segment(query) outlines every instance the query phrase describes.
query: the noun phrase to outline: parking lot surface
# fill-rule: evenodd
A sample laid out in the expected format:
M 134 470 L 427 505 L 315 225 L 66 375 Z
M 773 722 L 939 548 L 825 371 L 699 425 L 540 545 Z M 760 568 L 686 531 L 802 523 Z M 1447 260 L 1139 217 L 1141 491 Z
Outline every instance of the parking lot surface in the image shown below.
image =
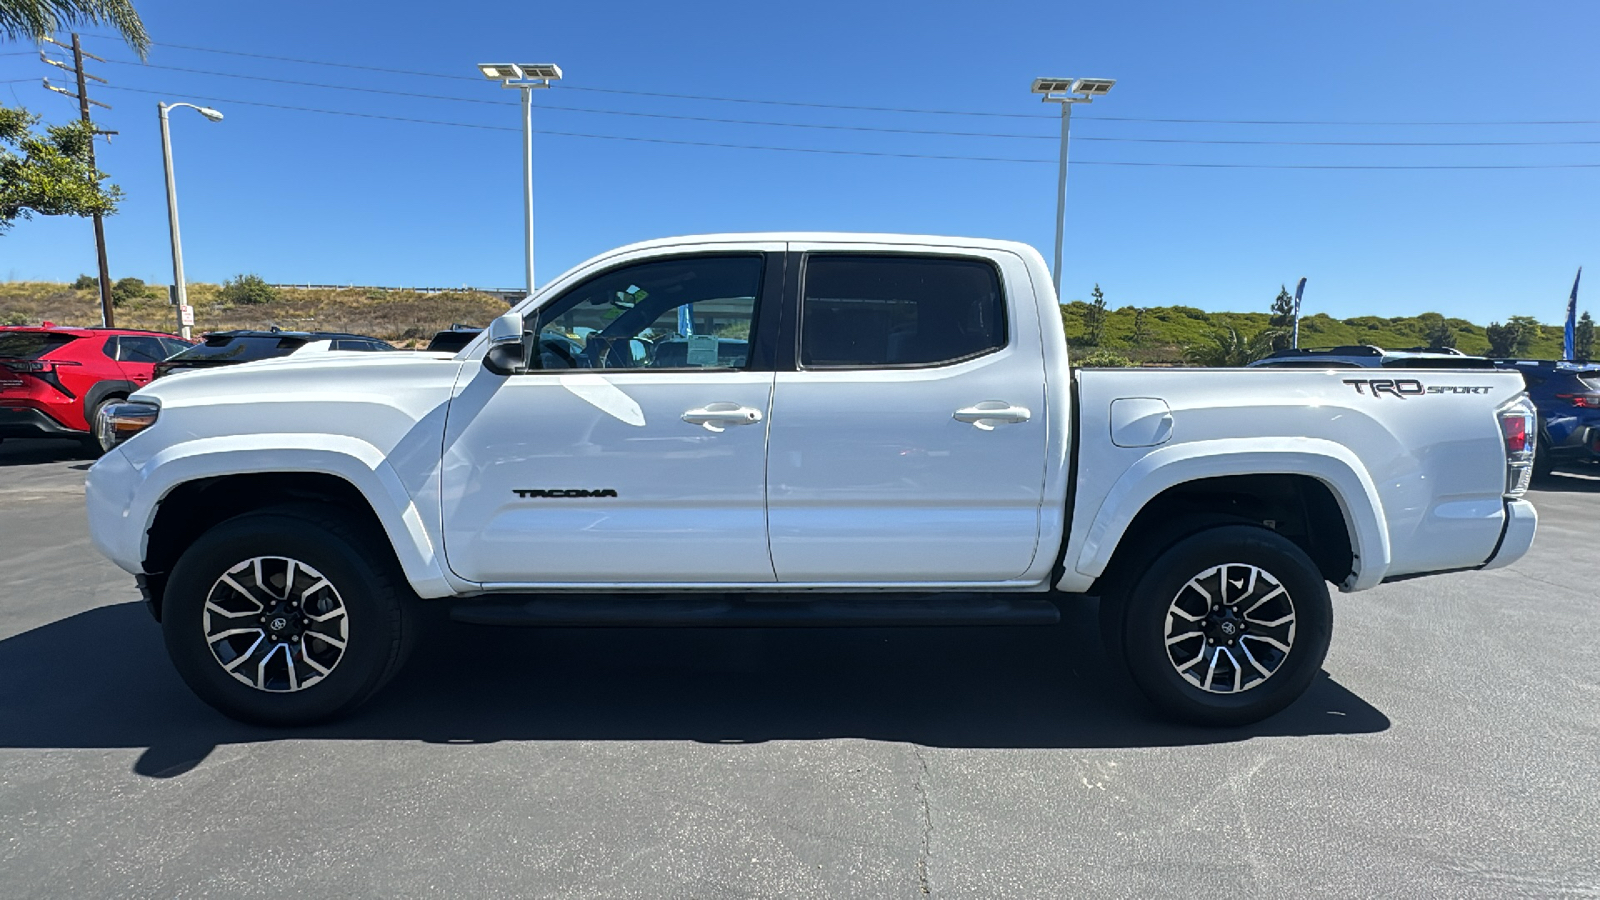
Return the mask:
M 1336 631 L 1324 677 L 1290 711 L 1245 730 L 1202 730 L 1164 725 L 1098 650 L 1093 608 L 1069 606 L 1060 628 L 853 630 L 493 630 L 438 621 L 404 673 L 348 722 L 281 732 L 235 724 L 202 705 L 177 678 L 131 580 L 90 547 L 82 507 L 83 460 L 70 442 L 0 443 L 0 897 L 745 897 L 1558 896 L 1600 896 L 1600 551 L 1600 479 L 1567 473 L 1532 495 L 1542 520 L 1531 555 L 1509 569 L 1438 576 L 1335 597 Z

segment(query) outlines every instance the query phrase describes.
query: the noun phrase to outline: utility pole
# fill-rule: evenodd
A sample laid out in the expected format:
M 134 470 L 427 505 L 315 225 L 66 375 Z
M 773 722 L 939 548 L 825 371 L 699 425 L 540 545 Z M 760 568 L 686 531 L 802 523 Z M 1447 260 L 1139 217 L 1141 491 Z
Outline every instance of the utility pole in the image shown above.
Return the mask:
M 46 78 L 45 88 L 73 97 L 78 101 L 81 120 L 93 129 L 89 149 L 89 161 L 92 168 L 97 170 L 94 147 L 93 136 L 113 135 L 118 132 L 94 129 L 90 111 L 91 104 L 110 110 L 112 108 L 107 104 L 88 98 L 86 78 L 105 83 L 105 79 L 85 73 L 84 56 L 103 62 L 101 58 L 82 50 L 79 34 L 72 33 L 72 46 L 74 65 L 69 69 L 63 64 L 50 59 L 41 50 L 41 59 L 47 63 L 72 72 L 75 76 L 76 93 L 50 85 Z M 94 213 L 93 220 L 96 242 L 103 325 L 109 328 L 115 326 L 113 302 L 102 214 Z M 61 46 L 58 42 L 46 37 L 47 42 Z

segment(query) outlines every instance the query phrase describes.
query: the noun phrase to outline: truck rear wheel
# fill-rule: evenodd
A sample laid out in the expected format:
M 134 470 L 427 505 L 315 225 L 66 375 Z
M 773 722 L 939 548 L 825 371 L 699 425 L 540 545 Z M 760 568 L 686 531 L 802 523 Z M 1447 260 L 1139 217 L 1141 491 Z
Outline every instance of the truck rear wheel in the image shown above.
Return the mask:
M 1187 537 L 1161 554 L 1117 596 L 1103 600 L 1103 631 L 1110 640 L 1120 640 L 1121 655 L 1139 689 L 1168 716 L 1196 724 L 1230 726 L 1253 723 L 1277 713 L 1302 695 L 1320 670 L 1331 640 L 1332 610 L 1325 579 L 1303 550 L 1278 534 L 1258 526 L 1230 525 L 1208 529 Z
M 176 562 L 164 594 L 162 624 L 167 649 L 182 678 L 201 699 L 229 717 L 256 724 L 279 726 L 306 725 L 344 715 L 373 695 L 400 667 L 413 625 L 415 601 L 384 547 L 357 522 L 335 510 L 308 504 L 272 508 L 227 520 L 203 534 Z

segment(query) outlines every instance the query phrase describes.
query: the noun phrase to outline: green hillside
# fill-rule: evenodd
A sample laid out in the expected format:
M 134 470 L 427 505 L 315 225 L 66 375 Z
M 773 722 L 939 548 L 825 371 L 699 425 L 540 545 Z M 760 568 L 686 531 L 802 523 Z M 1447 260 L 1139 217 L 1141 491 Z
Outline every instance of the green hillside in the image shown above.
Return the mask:
M 1160 306 L 1144 308 L 1145 339 L 1136 345 L 1134 339 L 1136 308 L 1108 309 L 1100 348 L 1122 354 L 1139 363 L 1181 363 L 1184 348 L 1207 341 L 1213 333 L 1231 326 L 1247 337 L 1269 328 L 1269 313 L 1206 312 L 1187 306 Z M 1392 349 L 1426 346 L 1428 328 L 1441 321 L 1457 331 L 1456 348 L 1467 354 L 1484 354 L 1490 349 L 1484 326 L 1456 318 L 1447 318 L 1435 312 L 1415 316 L 1384 318 L 1371 315 L 1339 320 L 1322 313 L 1302 317 L 1300 346 L 1311 348 L 1366 344 Z M 1077 348 L 1088 348 L 1085 318 L 1092 306 L 1080 300 L 1061 306 L 1064 325 L 1069 341 Z M 1532 357 L 1559 358 L 1562 345 L 1562 327 L 1541 325 L 1531 344 Z

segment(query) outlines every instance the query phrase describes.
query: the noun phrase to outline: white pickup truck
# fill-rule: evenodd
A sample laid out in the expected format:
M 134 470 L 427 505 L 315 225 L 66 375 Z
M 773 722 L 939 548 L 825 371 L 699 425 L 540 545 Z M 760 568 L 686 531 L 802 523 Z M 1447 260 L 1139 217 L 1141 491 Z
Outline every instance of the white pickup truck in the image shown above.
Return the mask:
M 97 424 L 114 448 L 89 470 L 86 499 L 95 546 L 137 578 L 177 668 L 198 696 L 231 717 L 288 726 L 341 716 L 369 697 L 397 671 L 419 627 L 419 602 L 444 601 L 457 621 L 522 625 L 956 625 L 1055 624 L 1061 603 L 1099 596 L 1103 632 L 1143 693 L 1168 715 L 1214 725 L 1253 722 L 1292 703 L 1321 668 L 1332 630 L 1328 582 L 1348 592 L 1427 573 L 1506 566 L 1530 548 L 1537 516 L 1526 499 L 1535 415 L 1516 373 L 1479 370 L 1073 370 L 1048 269 L 1033 248 L 1012 242 L 889 235 L 765 234 L 668 239 L 620 248 L 567 271 L 456 354 L 323 352 L 163 378 L 106 412 Z

